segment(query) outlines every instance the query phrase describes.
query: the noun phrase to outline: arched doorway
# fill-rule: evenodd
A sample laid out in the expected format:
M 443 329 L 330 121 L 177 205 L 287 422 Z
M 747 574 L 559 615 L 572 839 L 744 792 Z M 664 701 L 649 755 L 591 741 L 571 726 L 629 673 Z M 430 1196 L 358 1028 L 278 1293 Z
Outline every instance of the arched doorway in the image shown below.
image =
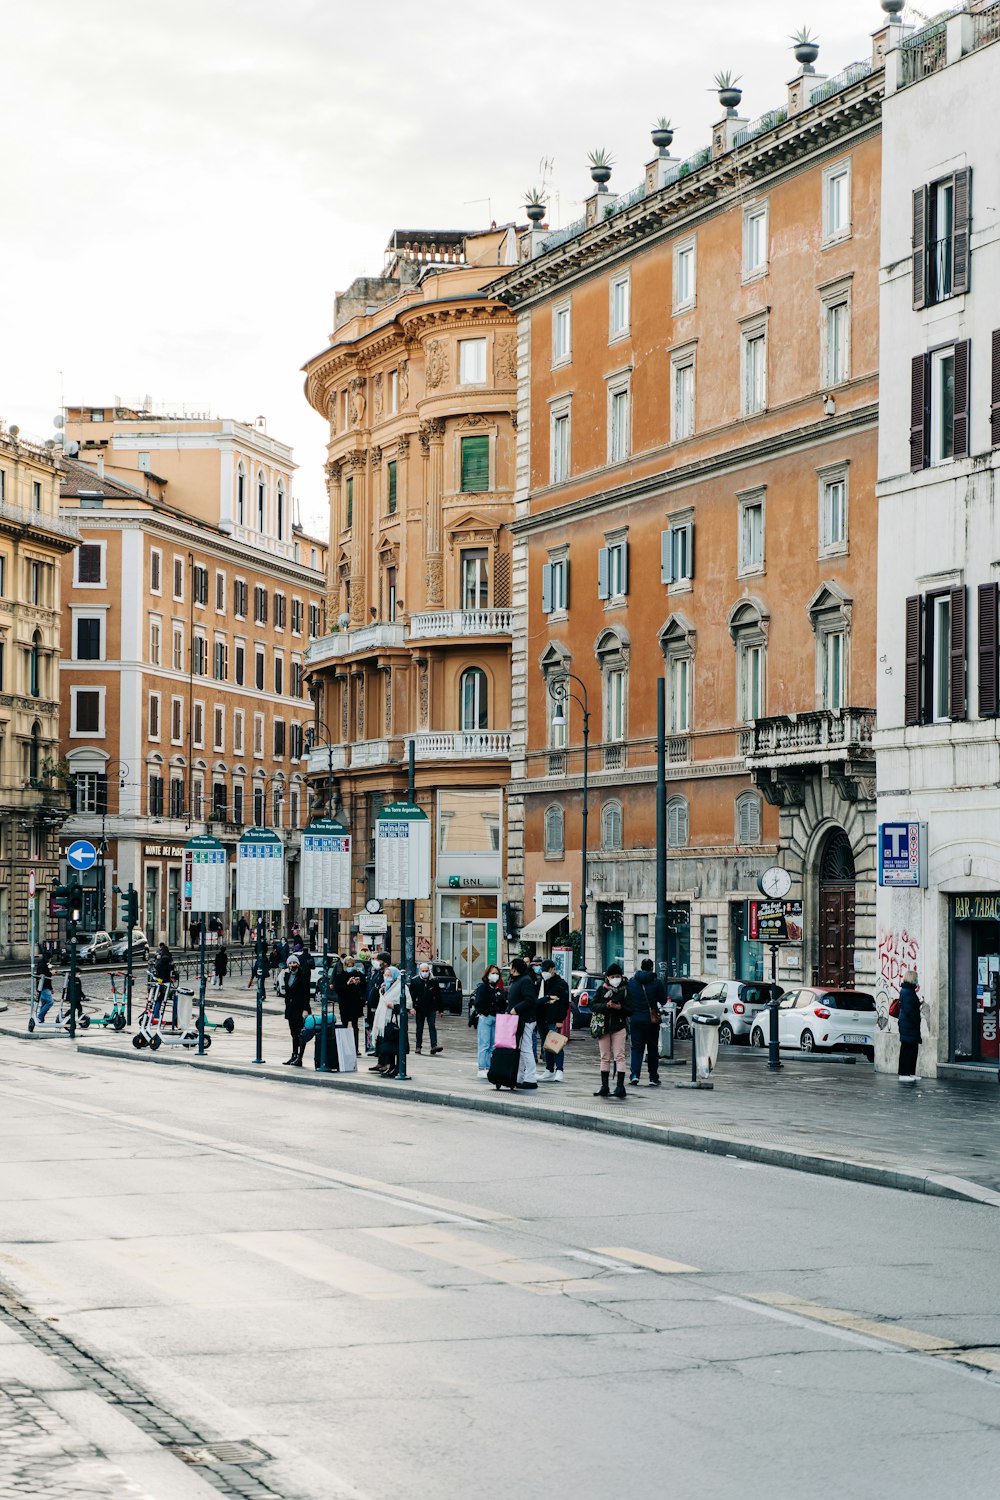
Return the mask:
M 829 834 L 822 847 L 819 863 L 819 983 L 852 986 L 855 980 L 854 956 L 855 938 L 856 873 L 853 854 L 848 837 L 840 828 Z

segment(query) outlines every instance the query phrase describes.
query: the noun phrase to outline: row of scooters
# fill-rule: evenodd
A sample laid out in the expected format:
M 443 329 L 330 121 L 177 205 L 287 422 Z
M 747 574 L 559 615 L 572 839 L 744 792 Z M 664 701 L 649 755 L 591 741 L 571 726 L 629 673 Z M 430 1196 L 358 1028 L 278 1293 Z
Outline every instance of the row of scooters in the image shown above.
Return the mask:
M 154 1053 L 162 1045 L 197 1048 L 199 1040 L 198 1017 L 190 1002 L 196 991 L 181 988 L 178 975 L 166 980 L 157 979 L 151 968 L 148 972 L 145 1006 L 138 1018 L 131 1045 L 139 1051 L 148 1046 Z M 120 1031 L 127 1026 L 126 974 L 113 972 L 110 976 L 112 988 L 112 1006 L 101 1016 L 83 1010 L 87 1000 L 77 975 L 76 1023 L 83 1031 L 94 1026 Z M 46 1013 L 42 1014 L 42 992 L 39 987 L 33 997 L 27 1028 L 29 1032 L 67 1030 L 70 1023 L 69 975 L 67 974 L 60 997 L 52 1002 Z M 234 1032 L 235 1023 L 231 1016 L 214 1019 L 206 1012 L 204 1018 L 204 1050 L 210 1048 L 214 1031 Z

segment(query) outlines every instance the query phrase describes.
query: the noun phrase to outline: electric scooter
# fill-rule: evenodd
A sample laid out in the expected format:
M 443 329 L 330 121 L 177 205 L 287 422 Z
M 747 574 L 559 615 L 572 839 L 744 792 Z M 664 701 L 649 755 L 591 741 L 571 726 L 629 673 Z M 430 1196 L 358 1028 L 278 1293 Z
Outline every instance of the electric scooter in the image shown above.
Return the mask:
M 126 1027 L 126 995 L 125 991 L 126 977 L 124 973 L 110 975 L 112 990 L 112 1007 L 102 1016 L 89 1016 L 81 1014 L 78 1019 L 81 1027 L 85 1029 L 91 1026 L 110 1027 L 116 1031 L 120 1031 Z
M 136 1034 L 132 1039 L 132 1044 L 139 1051 L 148 1045 L 151 1051 L 157 1051 L 162 1044 L 192 1048 L 198 1045 L 198 1026 L 186 1026 L 181 1029 L 167 1028 L 168 1010 L 172 1014 L 174 1004 L 179 996 L 191 996 L 195 991 L 179 989 L 176 977 L 167 981 L 154 979 L 150 981 L 145 1009 L 139 1020 Z M 206 1050 L 211 1046 L 211 1037 L 205 1035 L 204 1044 Z

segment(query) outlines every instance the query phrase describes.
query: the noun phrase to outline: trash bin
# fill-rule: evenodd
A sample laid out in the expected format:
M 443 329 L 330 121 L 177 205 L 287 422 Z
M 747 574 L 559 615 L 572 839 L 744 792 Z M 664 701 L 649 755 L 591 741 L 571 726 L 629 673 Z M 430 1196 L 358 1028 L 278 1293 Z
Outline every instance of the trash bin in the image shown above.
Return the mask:
M 719 1019 L 712 1016 L 694 1014 L 692 1018 L 692 1043 L 694 1051 L 694 1074 L 700 1080 L 710 1080 L 717 1061 L 719 1049 Z

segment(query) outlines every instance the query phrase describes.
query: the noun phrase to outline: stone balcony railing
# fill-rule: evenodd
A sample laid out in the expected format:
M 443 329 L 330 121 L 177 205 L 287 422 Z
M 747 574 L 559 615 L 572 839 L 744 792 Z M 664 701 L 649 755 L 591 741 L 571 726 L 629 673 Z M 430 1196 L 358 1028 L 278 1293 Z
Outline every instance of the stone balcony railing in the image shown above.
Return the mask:
M 318 744 L 309 750 L 304 757 L 306 773 L 310 775 L 321 775 L 345 770 L 348 763 L 348 751 L 346 746 L 338 744 L 330 746 L 326 744 Z
M 509 731 L 483 731 L 458 731 L 430 732 L 413 736 L 416 759 L 505 759 L 510 757 L 512 736 Z
M 875 710 L 866 708 L 844 708 L 837 710 L 818 710 L 798 714 L 757 719 L 752 726 L 752 736 L 747 751 L 748 762 L 752 765 L 806 764 L 852 757 L 868 757 L 872 755 L 872 741 L 875 725 Z
M 372 625 L 331 633 L 313 642 L 306 651 L 305 660 L 307 667 L 315 667 L 326 661 L 378 650 L 402 647 L 404 643 L 404 628 L 402 624 L 377 623 Z
M 476 636 L 510 635 L 512 630 L 512 611 L 508 609 L 473 609 L 463 610 L 422 612 L 413 615 L 410 619 L 408 629 L 408 639 L 452 638 Z
M 352 769 L 378 766 L 388 764 L 398 759 L 398 745 L 387 739 L 357 741 L 351 746 L 350 761 Z

